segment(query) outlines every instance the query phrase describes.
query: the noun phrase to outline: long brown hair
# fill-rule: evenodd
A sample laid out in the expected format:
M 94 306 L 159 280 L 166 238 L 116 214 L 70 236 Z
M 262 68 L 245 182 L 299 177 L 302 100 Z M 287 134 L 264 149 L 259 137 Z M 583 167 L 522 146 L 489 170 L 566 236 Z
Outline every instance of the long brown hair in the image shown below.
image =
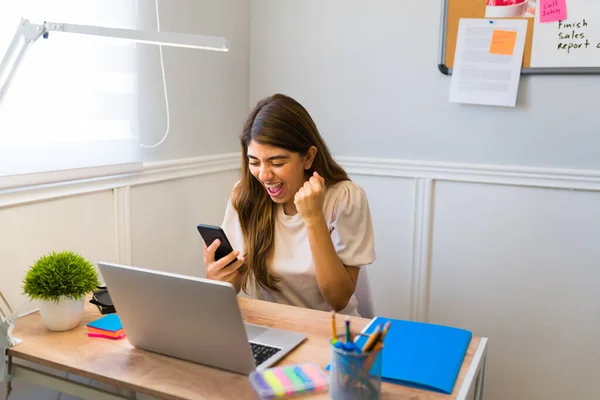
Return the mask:
M 312 145 L 318 149 L 314 160 L 307 173 L 311 175 L 315 170 L 324 178 L 326 186 L 350 179 L 345 171 L 332 157 L 313 120 L 305 108 L 295 100 L 282 94 L 275 94 L 258 102 L 246 120 L 241 137 L 242 159 L 241 180 L 234 190 L 231 202 L 237 211 L 245 242 L 245 267 L 243 271 L 242 287 L 245 293 L 248 282 L 253 278 L 263 288 L 278 291 L 276 284 L 280 279 L 269 272 L 269 266 L 273 255 L 273 251 L 276 207 L 264 188 L 250 172 L 247 157 L 248 147 L 251 141 L 284 149 L 305 156 Z

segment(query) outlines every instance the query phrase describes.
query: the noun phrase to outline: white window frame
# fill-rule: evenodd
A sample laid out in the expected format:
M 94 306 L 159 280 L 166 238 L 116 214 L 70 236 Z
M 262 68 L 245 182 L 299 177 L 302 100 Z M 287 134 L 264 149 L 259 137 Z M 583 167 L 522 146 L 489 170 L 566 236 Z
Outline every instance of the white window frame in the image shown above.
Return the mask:
M 137 140 L 124 140 L 90 141 L 83 143 L 53 143 L 48 146 L 27 146 L 27 150 L 41 158 L 49 151 L 69 157 L 74 162 L 72 154 L 78 153 L 78 163 L 85 166 L 87 161 L 83 159 L 83 149 L 90 148 L 85 153 L 89 151 L 98 151 L 103 148 L 102 152 L 109 157 L 105 165 L 98 166 L 74 168 L 71 162 L 68 168 L 64 168 L 52 171 L 0 176 L 0 190 L 14 189 L 51 184 L 66 183 L 76 180 L 93 179 L 101 177 L 122 175 L 143 171 L 143 162 L 128 162 L 128 158 L 122 156 L 128 151 L 134 151 L 134 147 L 140 147 Z M 117 145 L 124 151 L 119 154 L 111 153 Z M 8 151 L 0 150 L 0 157 L 4 157 Z M 8 154 L 12 156 L 18 153 Z

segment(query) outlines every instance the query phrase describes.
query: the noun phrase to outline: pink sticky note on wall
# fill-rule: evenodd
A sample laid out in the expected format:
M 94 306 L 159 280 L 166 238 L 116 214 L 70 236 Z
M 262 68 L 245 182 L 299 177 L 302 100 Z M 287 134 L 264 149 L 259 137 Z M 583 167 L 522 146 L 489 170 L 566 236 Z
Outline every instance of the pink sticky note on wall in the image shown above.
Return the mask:
M 566 4 L 566 0 L 540 0 L 539 6 L 541 11 L 539 12 L 540 18 L 540 22 L 550 22 L 563 21 L 567 19 Z

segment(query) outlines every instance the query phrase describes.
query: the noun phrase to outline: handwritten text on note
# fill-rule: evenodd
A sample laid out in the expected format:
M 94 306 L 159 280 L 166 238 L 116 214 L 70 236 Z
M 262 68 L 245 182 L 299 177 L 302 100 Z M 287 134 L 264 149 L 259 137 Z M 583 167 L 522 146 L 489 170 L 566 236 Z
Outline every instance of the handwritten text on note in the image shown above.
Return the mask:
M 517 31 L 501 30 L 495 29 L 492 34 L 492 37 L 490 46 L 489 53 L 496 54 L 505 55 L 509 55 L 509 56 L 513 54 L 516 41 L 517 37 Z
M 539 13 L 540 17 L 540 22 L 550 22 L 563 21 L 567 19 L 566 4 L 566 0 L 540 0 L 540 9 Z

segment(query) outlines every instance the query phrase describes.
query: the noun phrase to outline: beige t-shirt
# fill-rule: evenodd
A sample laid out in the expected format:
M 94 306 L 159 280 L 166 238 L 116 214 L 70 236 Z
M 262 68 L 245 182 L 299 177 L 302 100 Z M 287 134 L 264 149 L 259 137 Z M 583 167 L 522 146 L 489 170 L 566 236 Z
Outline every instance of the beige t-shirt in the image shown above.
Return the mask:
M 275 236 L 273 261 L 270 267 L 272 272 L 282 279 L 277 283 L 281 292 L 263 290 L 258 284 L 252 289 L 256 298 L 285 304 L 326 311 L 330 309 L 320 292 L 317 282 L 315 268 L 309 243 L 306 227 L 299 213 L 291 216 L 285 214 L 282 205 L 278 204 L 276 211 Z M 351 181 L 344 181 L 326 188 L 323 211 L 334 247 L 343 264 L 360 267 L 373 263 L 376 257 L 374 247 L 374 237 L 368 200 L 362 188 Z M 237 213 L 229 200 L 222 226 L 234 249 L 244 253 L 244 240 Z M 353 294 L 348 304 L 340 313 L 358 316 L 357 301 Z

